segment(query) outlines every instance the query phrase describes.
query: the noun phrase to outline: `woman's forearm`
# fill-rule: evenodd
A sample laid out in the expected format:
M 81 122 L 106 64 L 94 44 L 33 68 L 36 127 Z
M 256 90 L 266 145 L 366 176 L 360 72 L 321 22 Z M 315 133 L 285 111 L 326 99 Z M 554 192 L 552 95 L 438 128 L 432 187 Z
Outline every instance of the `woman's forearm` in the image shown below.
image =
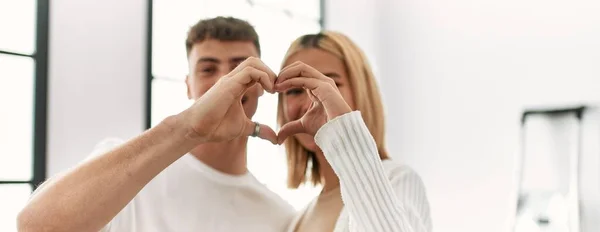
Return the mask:
M 360 112 L 356 111 L 341 116 L 332 120 L 322 127 L 315 137 L 316 142 L 323 151 L 328 161 L 340 179 L 341 188 L 344 205 L 354 223 L 355 228 L 349 228 L 353 231 L 404 232 L 420 231 L 422 222 L 412 220 L 400 203 L 389 179 L 386 175 L 377 151 L 376 145 L 361 117 Z
M 160 124 L 137 137 L 106 153 L 88 161 L 63 174 L 52 179 L 42 185 L 32 196 L 28 204 L 20 213 L 18 217 L 18 223 L 19 231 L 97 231 L 110 221 L 145 185 L 159 173 L 195 146 L 194 142 L 187 138 L 186 131 L 179 126 L 175 115 L 167 119 Z

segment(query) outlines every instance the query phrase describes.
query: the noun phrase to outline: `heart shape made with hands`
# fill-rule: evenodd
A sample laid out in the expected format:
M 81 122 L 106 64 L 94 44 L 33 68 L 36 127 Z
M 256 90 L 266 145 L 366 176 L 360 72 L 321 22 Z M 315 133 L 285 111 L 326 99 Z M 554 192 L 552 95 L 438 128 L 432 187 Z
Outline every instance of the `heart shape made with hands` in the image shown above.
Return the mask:
M 295 120 L 288 122 L 281 126 L 281 127 L 277 133 L 270 127 L 266 125 L 258 123 L 260 127 L 257 137 L 268 140 L 274 144 L 282 144 L 287 138 L 296 134 L 305 133 L 314 136 L 319 129 L 327 122 L 327 117 L 325 113 L 325 109 L 321 103 L 313 101 L 309 108 L 300 119 Z
M 260 59 L 252 57 L 244 61 L 228 74 L 224 76 L 190 107 L 182 113 L 183 121 L 190 122 L 192 131 L 191 137 L 199 141 L 210 142 L 228 141 L 240 136 L 249 136 L 255 134 L 256 124 L 246 117 L 243 107 L 242 100 L 245 93 L 251 87 L 257 84 L 261 85 L 263 89 L 270 93 L 280 93 L 293 88 L 304 89 L 311 101 L 309 106 L 303 116 L 296 120 L 288 122 L 282 126 L 278 133 L 268 126 L 260 123 L 258 137 L 267 140 L 275 144 L 280 144 L 290 136 L 300 133 L 306 133 L 314 136 L 319 129 L 329 120 L 351 111 L 351 109 L 342 97 L 333 80 L 308 65 L 301 62 L 296 62 L 283 68 L 278 75 L 272 72 Z
M 281 70 L 273 85 L 273 93 L 277 92 L 281 93 L 294 88 L 301 88 L 305 90 L 311 101 L 311 104 L 306 111 L 303 116 L 296 120 L 291 121 L 284 124 L 276 134 L 269 126 L 261 124 L 260 129 L 259 137 L 270 141 L 277 144 L 281 144 L 289 137 L 295 134 L 304 133 L 314 136 L 319 129 L 329 120 L 346 113 L 351 112 L 351 108 L 344 100 L 332 79 L 324 75 L 312 67 L 301 62 L 296 62 Z

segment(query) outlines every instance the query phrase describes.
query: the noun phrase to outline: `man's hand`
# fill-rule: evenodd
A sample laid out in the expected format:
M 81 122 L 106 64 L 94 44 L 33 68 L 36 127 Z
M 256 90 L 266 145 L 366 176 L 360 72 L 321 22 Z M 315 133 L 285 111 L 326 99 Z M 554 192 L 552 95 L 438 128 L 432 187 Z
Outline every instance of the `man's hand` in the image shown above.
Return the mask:
M 314 136 L 319 129 L 328 121 L 338 116 L 351 112 L 350 106 L 346 103 L 332 79 L 324 75 L 312 67 L 301 62 L 296 62 L 282 69 L 274 85 L 276 92 L 282 92 L 292 88 L 303 88 L 307 91 L 312 103 L 310 107 L 307 111 L 300 119 L 286 123 L 281 128 L 278 135 L 278 145 L 284 142 L 287 137 L 299 133 L 306 133 Z
M 228 141 L 241 136 L 248 136 L 254 133 L 255 127 L 255 123 L 250 120 L 245 113 L 242 106 L 241 99 L 246 91 L 255 84 L 260 84 L 268 93 L 273 93 L 274 83 L 277 75 L 270 69 L 258 58 L 250 57 L 240 64 L 232 71 L 221 79 L 189 108 L 179 114 L 183 120 L 183 125 L 190 130 L 189 136 L 200 143 L 207 142 L 213 142 Z M 277 136 L 274 131 L 269 127 L 261 124 L 258 137 L 276 143 L 277 141 Z

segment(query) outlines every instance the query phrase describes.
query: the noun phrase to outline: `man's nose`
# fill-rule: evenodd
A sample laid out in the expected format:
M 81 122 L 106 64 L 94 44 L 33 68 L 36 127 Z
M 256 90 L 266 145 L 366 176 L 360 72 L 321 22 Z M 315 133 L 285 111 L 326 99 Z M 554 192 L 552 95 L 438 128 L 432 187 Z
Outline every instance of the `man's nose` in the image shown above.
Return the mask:
M 220 78 L 225 76 L 226 75 L 230 73 L 228 72 L 232 71 L 228 69 L 223 67 L 220 67 L 218 72 L 217 75 L 219 78 L 220 80 Z

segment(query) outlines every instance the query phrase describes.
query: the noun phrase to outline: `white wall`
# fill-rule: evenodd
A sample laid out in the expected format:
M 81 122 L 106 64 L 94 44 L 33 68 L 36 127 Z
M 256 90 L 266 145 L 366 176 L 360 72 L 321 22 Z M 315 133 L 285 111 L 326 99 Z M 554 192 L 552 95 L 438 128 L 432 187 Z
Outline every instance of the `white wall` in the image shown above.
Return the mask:
M 518 153 L 519 117 L 522 105 L 600 100 L 600 26 L 600 4 L 596 1 L 547 1 L 535 0 L 481 1 L 461 0 L 452 1 L 434 0 L 380 0 L 369 2 L 365 0 L 330 0 L 327 11 L 328 28 L 342 31 L 354 37 L 377 62 L 381 84 L 387 109 L 388 146 L 396 158 L 414 167 L 422 176 L 427 186 L 436 231 L 508 231 L 509 215 L 513 211 L 514 163 Z
M 144 82 L 146 35 L 146 0 L 129 0 L 125 1 L 111 0 L 104 1 L 84 0 L 55 0 L 50 2 L 49 81 L 48 156 L 48 174 L 51 175 L 70 167 L 88 156 L 96 143 L 107 137 L 129 138 L 141 132 L 144 127 Z
M 369 57 L 375 73 L 379 71 L 377 59 L 378 57 L 374 55 L 377 50 L 378 25 L 378 8 L 374 5 L 378 2 L 370 0 L 352 0 L 348 1 L 344 0 L 325 0 L 325 29 L 335 30 L 344 33 L 360 46 L 368 57 Z
M 518 122 L 521 105 L 529 104 L 600 100 L 600 26 L 600 3 L 592 0 L 566 1 L 516 0 L 501 1 L 439 0 L 327 0 L 327 27 L 347 33 L 364 49 L 377 69 L 387 106 L 388 145 L 395 157 L 412 166 L 421 174 L 427 186 L 436 231 L 507 231 L 513 185 L 514 158 L 518 151 Z M 85 157 L 97 142 L 108 136 L 128 138 L 142 131 L 144 119 L 144 81 L 146 0 L 115 1 L 80 1 L 56 0 L 51 2 L 49 132 L 48 162 L 50 175 L 70 167 Z

